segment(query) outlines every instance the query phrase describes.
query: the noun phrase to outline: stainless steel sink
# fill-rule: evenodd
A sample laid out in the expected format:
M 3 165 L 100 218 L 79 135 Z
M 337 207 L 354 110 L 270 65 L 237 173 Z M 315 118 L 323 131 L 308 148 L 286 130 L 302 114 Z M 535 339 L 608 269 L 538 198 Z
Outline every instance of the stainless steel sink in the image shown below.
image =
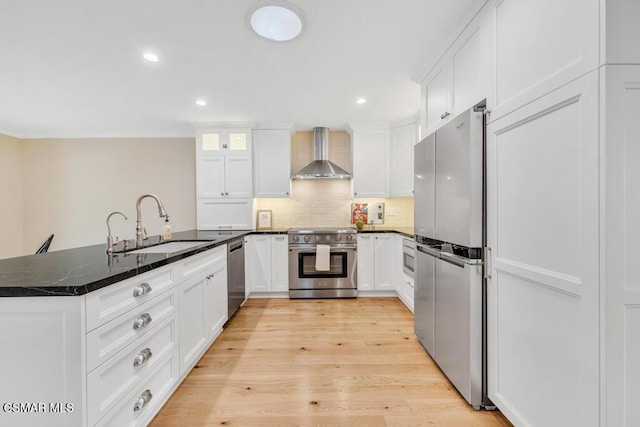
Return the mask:
M 212 242 L 213 241 L 176 241 L 164 243 L 157 245 L 130 251 L 126 253 L 134 254 L 157 253 L 173 253 L 182 251 L 193 248 L 199 246 L 206 245 Z

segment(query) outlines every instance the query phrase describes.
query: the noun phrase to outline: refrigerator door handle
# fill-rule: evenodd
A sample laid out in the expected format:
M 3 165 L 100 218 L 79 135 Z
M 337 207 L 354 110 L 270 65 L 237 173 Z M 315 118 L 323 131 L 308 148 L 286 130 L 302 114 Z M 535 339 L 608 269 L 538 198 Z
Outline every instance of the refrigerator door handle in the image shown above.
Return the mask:
M 418 251 L 434 257 L 439 259 L 440 255 L 440 251 L 424 246 L 418 244 L 417 246 L 416 244 L 416 250 L 418 250 Z
M 455 258 L 451 255 L 445 252 L 442 252 L 440 258 L 443 261 L 450 263 L 459 267 L 464 268 L 466 264 L 465 262 Z
M 485 270 L 484 279 L 491 279 L 491 269 L 490 262 L 491 252 L 491 248 L 489 247 L 485 247 L 484 250 L 484 256 Z

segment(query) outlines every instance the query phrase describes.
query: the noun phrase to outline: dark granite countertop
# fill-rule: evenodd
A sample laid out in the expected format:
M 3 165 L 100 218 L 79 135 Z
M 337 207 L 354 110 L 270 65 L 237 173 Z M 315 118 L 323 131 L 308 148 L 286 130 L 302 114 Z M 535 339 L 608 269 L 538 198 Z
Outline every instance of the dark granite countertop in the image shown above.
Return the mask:
M 251 233 L 253 231 L 205 231 L 192 230 L 173 233 L 171 241 L 202 241 L 207 243 L 196 247 L 173 253 L 149 253 L 143 254 L 121 253 L 110 256 L 106 255 L 106 244 L 96 245 L 0 260 L 0 297 L 49 296 L 71 296 L 82 295 L 137 275 L 224 244 L 235 238 Z M 159 236 L 151 236 L 145 244 L 149 246 L 159 243 Z
M 207 243 L 196 247 L 173 253 L 147 253 L 143 254 L 119 253 L 110 256 L 106 255 L 106 245 L 102 244 L 0 260 L 0 297 L 51 296 L 72 296 L 83 295 L 109 285 L 152 270 L 224 244 L 235 238 L 249 234 L 287 234 L 287 229 L 262 230 L 205 231 L 192 230 L 173 233 L 171 241 L 202 241 Z M 409 227 L 405 228 L 377 227 L 359 231 L 363 233 L 380 233 L 395 232 L 413 239 L 413 229 Z M 159 236 L 151 236 L 144 246 L 150 246 L 160 243 Z M 120 248 L 122 243 L 115 248 Z

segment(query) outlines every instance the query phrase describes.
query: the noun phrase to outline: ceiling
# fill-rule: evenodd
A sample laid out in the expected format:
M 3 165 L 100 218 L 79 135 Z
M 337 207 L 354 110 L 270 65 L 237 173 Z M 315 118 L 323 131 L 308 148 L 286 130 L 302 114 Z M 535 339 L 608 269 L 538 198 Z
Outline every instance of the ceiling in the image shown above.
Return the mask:
M 444 50 L 440 43 L 471 7 L 477 7 L 481 0 L 292 0 L 306 15 L 307 25 L 299 39 L 280 44 L 260 38 L 249 29 L 247 14 L 258 0 L 0 0 L 0 133 L 18 137 L 161 136 L 192 136 L 194 122 L 249 122 L 264 126 L 287 124 L 303 129 L 319 126 L 344 129 L 347 123 L 397 123 L 415 116 L 419 109 L 420 87 L 410 80 L 435 49 Z M 149 49 L 161 57 L 158 63 L 145 62 L 141 55 Z M 197 98 L 207 99 L 205 107 L 194 104 Z M 354 101 L 363 96 L 369 102 L 359 106 Z

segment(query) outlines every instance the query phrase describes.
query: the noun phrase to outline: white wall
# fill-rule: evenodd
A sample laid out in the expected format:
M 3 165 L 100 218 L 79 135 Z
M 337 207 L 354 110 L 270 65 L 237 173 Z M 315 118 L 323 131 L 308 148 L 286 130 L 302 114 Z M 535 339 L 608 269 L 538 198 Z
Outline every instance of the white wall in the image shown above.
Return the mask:
M 23 147 L 20 140 L 8 136 L 0 135 L 0 259 L 24 255 L 23 236 L 23 187 L 22 183 Z
M 196 226 L 195 203 L 195 145 L 192 138 L 173 139 L 55 139 L 23 140 L 24 160 L 23 180 L 24 192 L 24 248 L 29 253 L 34 252 L 49 234 L 56 234 L 49 250 L 58 250 L 106 242 L 107 231 L 105 220 L 110 212 L 120 210 L 128 216 L 128 222 L 119 216 L 112 218 L 112 232 L 122 238 L 135 238 L 136 213 L 135 206 L 137 197 L 144 193 L 154 193 L 162 200 L 170 217 L 174 231 L 192 229 Z M 146 199 L 142 205 L 143 219 L 149 235 L 160 234 L 162 225 L 154 200 Z

